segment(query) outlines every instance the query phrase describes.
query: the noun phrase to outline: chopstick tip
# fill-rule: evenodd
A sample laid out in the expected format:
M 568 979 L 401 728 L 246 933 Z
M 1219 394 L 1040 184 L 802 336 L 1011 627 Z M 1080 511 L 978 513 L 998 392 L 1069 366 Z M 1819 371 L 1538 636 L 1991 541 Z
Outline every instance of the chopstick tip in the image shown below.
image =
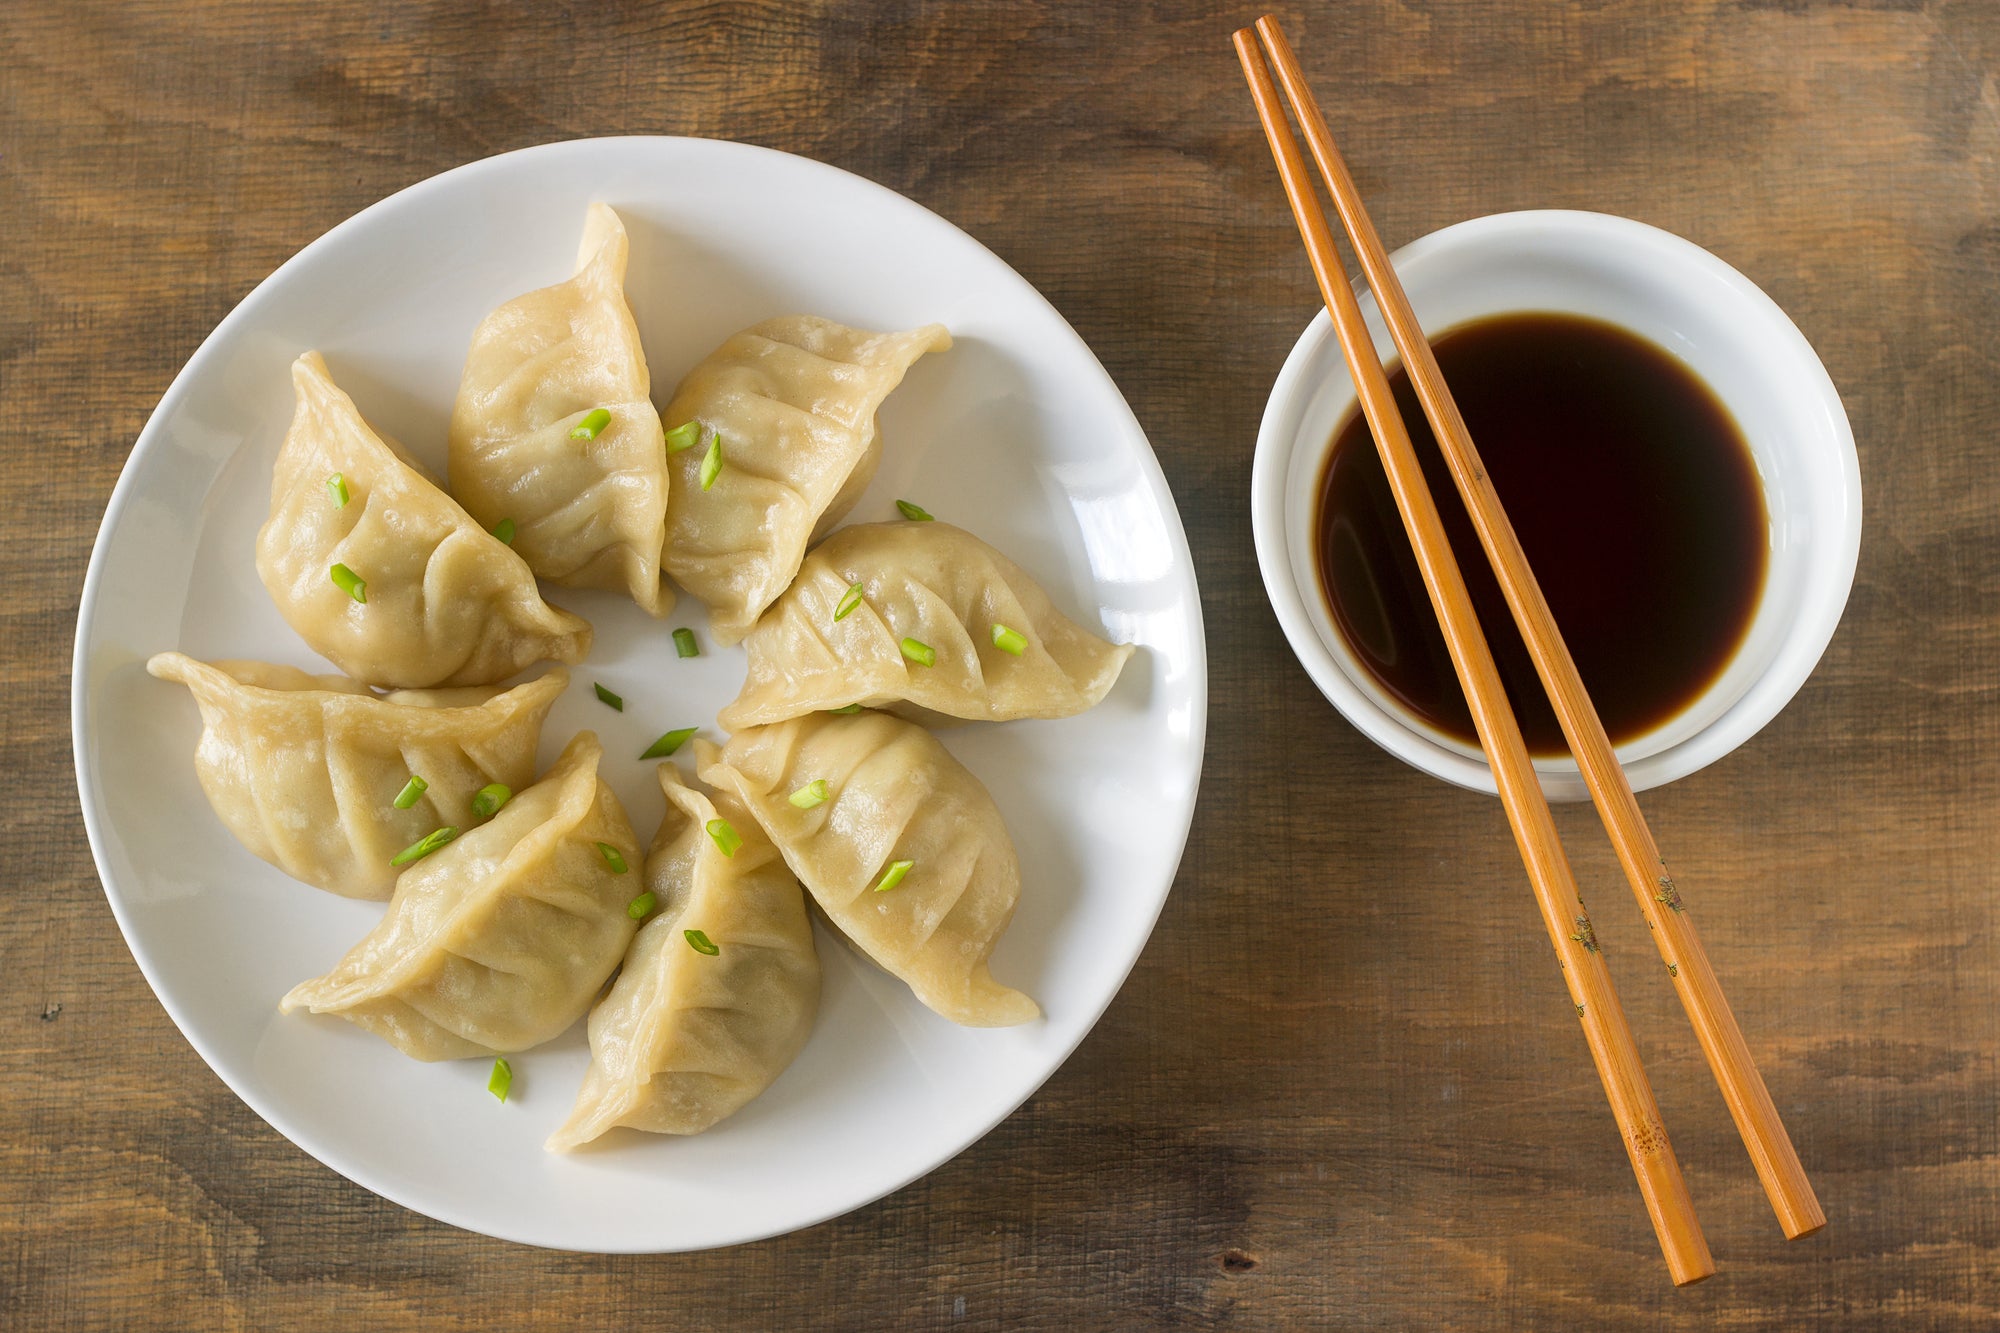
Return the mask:
M 1277 15 L 1266 12 L 1251 23 L 1235 29 L 1232 33 L 1232 40 L 1239 43 L 1255 40 L 1257 33 L 1268 25 L 1275 26 L 1278 22 Z

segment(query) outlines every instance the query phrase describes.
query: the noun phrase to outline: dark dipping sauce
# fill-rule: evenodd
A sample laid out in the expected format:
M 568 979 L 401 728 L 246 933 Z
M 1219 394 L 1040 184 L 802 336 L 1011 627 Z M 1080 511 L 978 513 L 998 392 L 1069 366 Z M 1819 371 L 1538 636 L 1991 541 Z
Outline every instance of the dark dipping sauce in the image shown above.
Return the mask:
M 1707 386 L 1664 350 L 1616 326 L 1571 314 L 1525 313 L 1490 317 L 1449 330 L 1432 344 L 1441 368 L 1612 743 L 1622 744 L 1665 724 L 1712 685 L 1744 638 L 1762 590 L 1768 555 L 1768 521 L 1754 463 L 1733 419 Z M 1368 427 L 1357 411 L 1340 429 L 1323 477 L 1315 521 L 1319 574 L 1334 620 L 1357 657 L 1385 690 L 1438 730 L 1476 747 L 1476 733 Z M 1566 755 L 1566 743 L 1405 372 L 1398 365 L 1390 380 L 1528 747 L 1538 757 Z

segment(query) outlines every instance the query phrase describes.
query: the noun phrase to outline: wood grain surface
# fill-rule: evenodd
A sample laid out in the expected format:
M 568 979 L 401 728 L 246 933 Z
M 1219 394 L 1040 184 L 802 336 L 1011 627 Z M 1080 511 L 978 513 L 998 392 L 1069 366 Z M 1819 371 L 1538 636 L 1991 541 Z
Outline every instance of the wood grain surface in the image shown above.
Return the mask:
M 1426 780 L 1375 750 L 1325 704 L 1290 656 L 1258 584 L 1248 524 L 1248 459 L 1265 392 L 1317 298 L 1227 40 L 1257 10 L 1195 4 L 932 3 L 621 5 L 14 0 L 0 8 L 0 570 L 0 858 L 0 1327 L 1308 1328 L 1981 1329 L 2000 1325 L 2000 366 L 2000 10 L 1988 3 L 1665 0 L 1356 0 L 1279 8 L 1389 245 L 1470 216 L 1531 205 L 1593 208 L 1656 223 L 1710 248 L 1772 293 L 1819 350 L 1854 419 L 1868 522 L 1848 615 L 1811 682 L 1765 733 L 1713 768 L 1641 798 L 1830 1216 L 1824 1233 L 1789 1245 L 1780 1235 L 1587 807 L 1559 818 L 1721 1270 L 1698 1288 L 1669 1286 L 1497 803 Z M 1204 592 L 1213 685 L 1205 792 L 1176 888 L 1143 959 L 1096 1032 L 1036 1096 L 978 1145 L 891 1198 L 800 1234 L 710 1254 L 611 1258 L 533 1251 L 436 1224 L 345 1182 L 271 1131 L 214 1078 L 155 1001 L 111 920 L 83 838 L 68 751 L 69 652 L 86 558 L 112 484 L 152 406 L 207 331 L 271 269 L 340 219 L 398 188 L 483 155 L 557 139 L 619 132 L 725 136 L 814 156 L 886 183 L 967 228 L 1042 289 L 1098 352 L 1151 436 L 1186 520 Z

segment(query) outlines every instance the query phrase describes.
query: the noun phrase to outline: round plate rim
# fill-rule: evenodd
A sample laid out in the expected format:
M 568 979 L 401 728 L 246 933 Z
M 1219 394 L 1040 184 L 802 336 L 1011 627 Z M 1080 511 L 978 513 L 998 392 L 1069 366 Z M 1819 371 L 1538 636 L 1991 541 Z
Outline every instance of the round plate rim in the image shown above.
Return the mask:
M 979 1141 L 1027 1102 L 1070 1058 L 1110 1007 L 1144 951 L 1177 878 L 1199 801 L 1208 715 L 1208 663 L 1198 580 L 1184 525 L 1156 453 L 1121 390 L 1081 336 L 1038 289 L 996 253 L 950 220 L 879 182 L 818 160 L 758 145 L 697 136 L 625 135 L 577 137 L 524 147 L 463 163 L 402 187 L 342 220 L 303 246 L 253 287 L 206 335 L 170 381 L 122 464 L 93 543 L 79 602 L 71 664 L 71 737 L 80 808 L 97 876 L 126 945 L 158 1002 L 210 1071 L 266 1125 L 331 1171 L 361 1188 L 436 1221 L 508 1242 L 550 1249 L 594 1253 L 685 1253 L 749 1243 L 801 1231 L 877 1202 L 943 1166 Z M 820 1208 L 777 1227 L 753 1225 L 718 1235 L 702 1244 L 574 1247 L 418 1201 L 401 1188 L 363 1180 L 329 1159 L 314 1136 L 295 1133 L 260 1095 L 225 1074 L 224 1063 L 177 1005 L 148 957 L 109 873 L 90 739 L 88 651 L 102 582 L 105 544 L 134 495 L 138 462 L 157 445 L 165 420 L 185 397 L 201 366 L 292 272 L 350 232 L 411 199 L 532 156 L 560 156 L 585 146 L 628 144 L 701 146 L 699 151 L 737 153 L 784 171 L 826 172 L 845 178 L 892 209 L 910 210 L 927 225 L 947 228 L 1010 276 L 1068 334 L 1077 364 L 1102 380 L 1144 447 L 1137 451 L 1138 468 L 1163 516 L 1173 555 L 1187 586 L 1186 610 L 1189 620 L 1192 779 L 1185 813 L 1173 838 L 1173 872 L 1159 889 L 1138 945 L 1090 1018 L 1019 1096 L 940 1157 L 871 1193 Z

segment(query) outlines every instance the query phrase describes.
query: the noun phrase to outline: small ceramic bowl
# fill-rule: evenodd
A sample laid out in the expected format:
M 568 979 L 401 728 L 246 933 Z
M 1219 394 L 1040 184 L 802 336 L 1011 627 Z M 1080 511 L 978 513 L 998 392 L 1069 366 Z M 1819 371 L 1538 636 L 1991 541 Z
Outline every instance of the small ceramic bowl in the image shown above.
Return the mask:
M 1851 429 L 1834 386 L 1808 342 L 1774 302 L 1736 270 L 1688 241 L 1629 219 L 1577 211 L 1526 211 L 1480 217 L 1431 233 L 1391 257 L 1428 337 L 1481 317 L 1516 311 L 1570 312 L 1621 325 L 1677 357 L 1714 391 L 1736 420 L 1753 456 L 1770 521 L 1770 556 L 1763 592 L 1742 644 L 1710 688 L 1673 718 L 1617 749 L 1634 789 L 1645 790 L 1693 773 L 1744 743 L 1776 715 L 1810 675 L 1838 623 L 1852 582 L 1861 531 L 1861 482 Z M 1385 693 L 1336 630 L 1316 568 L 1313 511 L 1336 429 L 1354 408 L 1355 396 L 1329 316 L 1323 309 L 1306 328 L 1274 384 L 1257 441 L 1252 484 L 1253 527 L 1262 577 L 1286 637 L 1308 674 L 1339 711 L 1386 751 L 1424 771 L 1472 790 L 1496 790 L 1481 752 L 1433 728 Z M 1535 762 L 1550 799 L 1581 800 L 1589 796 L 1573 760 Z M 1384 364 L 1396 364 L 1394 348 L 1371 295 L 1358 293 Z M 1475 550 L 1457 552 L 1460 562 L 1485 559 Z

